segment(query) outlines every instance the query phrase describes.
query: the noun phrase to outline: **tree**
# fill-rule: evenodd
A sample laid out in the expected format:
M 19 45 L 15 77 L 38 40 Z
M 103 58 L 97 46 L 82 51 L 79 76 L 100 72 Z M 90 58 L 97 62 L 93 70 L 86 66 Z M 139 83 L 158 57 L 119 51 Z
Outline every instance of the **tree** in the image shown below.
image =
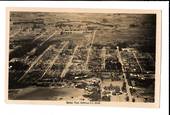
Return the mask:
M 103 18 L 102 22 L 105 23 L 107 23 L 109 21 L 105 18 Z
M 129 96 L 128 96 L 125 98 L 127 102 L 128 100 L 129 102 Z

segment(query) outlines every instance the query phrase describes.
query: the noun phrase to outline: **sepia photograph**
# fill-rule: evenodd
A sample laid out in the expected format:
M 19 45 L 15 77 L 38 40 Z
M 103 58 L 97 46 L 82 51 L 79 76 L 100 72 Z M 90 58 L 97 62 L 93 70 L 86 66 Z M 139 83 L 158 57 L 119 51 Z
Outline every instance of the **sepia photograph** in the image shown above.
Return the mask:
M 55 104 L 78 105 L 115 105 L 132 106 L 159 107 L 160 79 L 160 74 L 161 20 L 161 11 L 157 10 L 134 10 L 100 9 L 77 9 L 33 8 L 7 8 L 7 25 L 7 57 L 6 96 L 7 101 L 14 103 L 20 102 L 33 103 L 41 103 L 45 102 Z

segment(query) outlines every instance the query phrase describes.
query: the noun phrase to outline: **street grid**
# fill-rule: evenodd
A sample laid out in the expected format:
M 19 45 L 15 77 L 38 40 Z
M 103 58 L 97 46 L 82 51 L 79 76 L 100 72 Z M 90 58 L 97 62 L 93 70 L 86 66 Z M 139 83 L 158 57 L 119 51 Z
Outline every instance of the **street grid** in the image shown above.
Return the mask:
M 67 29 L 52 27 L 51 32 L 50 30 L 42 31 L 38 34 L 33 34 L 32 36 L 31 43 L 37 43 L 37 45 L 31 47 L 24 55 L 19 58 L 23 63 L 28 64 L 27 69 L 14 70 L 10 69 L 9 71 L 11 75 L 15 73 L 17 75 L 13 78 L 9 76 L 12 81 L 11 84 L 16 82 L 16 85 L 21 84 L 21 88 L 26 86 L 28 88 L 35 88 L 44 87 L 57 89 L 68 90 L 68 89 L 73 90 L 81 89 L 82 95 L 75 97 L 69 97 L 72 98 L 77 98 L 79 97 L 84 100 L 88 99 L 94 101 L 111 101 L 136 102 L 134 101 L 144 102 L 150 99 L 152 100 L 154 91 L 150 89 L 154 83 L 154 71 L 145 71 L 148 69 L 144 64 L 145 60 L 149 60 L 150 63 L 154 64 L 154 60 L 150 53 L 143 53 L 136 48 L 127 47 L 123 48 L 117 44 L 117 45 L 111 42 L 105 42 L 101 43 L 100 37 L 108 33 L 113 29 L 112 26 L 95 23 L 93 21 L 92 25 L 95 24 L 95 25 L 92 29 L 90 24 L 89 29 L 83 25 L 80 25 L 81 29 L 68 29 L 73 26 L 68 27 L 64 24 L 58 25 L 61 26 L 67 27 Z M 11 42 L 14 42 L 17 37 L 21 36 L 31 35 L 34 30 L 24 32 L 24 31 L 20 29 L 12 34 L 10 36 Z M 18 61 L 17 58 L 12 57 L 9 61 L 10 63 L 14 63 Z M 64 96 L 59 98 L 55 96 L 50 99 L 59 100 L 64 99 L 64 98 Z M 146 94 L 146 92 L 153 92 L 150 94 Z M 67 100 L 69 95 L 67 95 L 65 98 Z M 22 75 L 17 76 L 18 72 Z M 14 67 L 10 64 L 10 68 Z M 149 86 L 145 86 L 148 82 Z M 15 41 L 20 42 L 20 39 Z M 151 67 L 155 67 L 152 64 Z M 16 89 L 21 89 L 19 88 L 13 88 Z M 70 25 L 72 23 L 70 20 Z M 143 55 L 147 54 L 147 56 Z

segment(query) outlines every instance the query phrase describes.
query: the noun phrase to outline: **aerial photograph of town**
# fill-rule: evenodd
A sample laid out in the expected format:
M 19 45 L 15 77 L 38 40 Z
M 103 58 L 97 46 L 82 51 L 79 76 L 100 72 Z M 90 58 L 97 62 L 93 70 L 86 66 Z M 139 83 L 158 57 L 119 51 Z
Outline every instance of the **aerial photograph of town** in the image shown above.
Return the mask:
M 20 11 L 11 11 L 9 17 L 9 45 L 8 76 L 8 99 L 13 100 L 50 101 L 70 103 L 76 101 L 86 105 L 89 102 L 104 102 L 111 103 L 115 102 L 150 103 L 155 103 L 155 79 L 156 45 L 156 14 L 151 14 L 118 13 L 105 13 L 61 12 L 42 12 Z

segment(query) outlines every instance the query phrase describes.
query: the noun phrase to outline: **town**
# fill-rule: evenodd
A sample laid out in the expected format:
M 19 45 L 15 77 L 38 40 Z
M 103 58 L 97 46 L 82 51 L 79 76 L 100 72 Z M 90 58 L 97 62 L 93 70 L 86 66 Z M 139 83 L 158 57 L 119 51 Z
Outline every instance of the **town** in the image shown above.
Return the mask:
M 65 101 L 78 100 L 85 101 L 122 102 L 143 102 L 154 103 L 155 87 L 155 15 L 148 15 L 112 14 L 68 14 L 32 12 L 11 12 L 10 17 L 10 27 L 9 50 L 9 99 L 14 100 L 46 100 Z

